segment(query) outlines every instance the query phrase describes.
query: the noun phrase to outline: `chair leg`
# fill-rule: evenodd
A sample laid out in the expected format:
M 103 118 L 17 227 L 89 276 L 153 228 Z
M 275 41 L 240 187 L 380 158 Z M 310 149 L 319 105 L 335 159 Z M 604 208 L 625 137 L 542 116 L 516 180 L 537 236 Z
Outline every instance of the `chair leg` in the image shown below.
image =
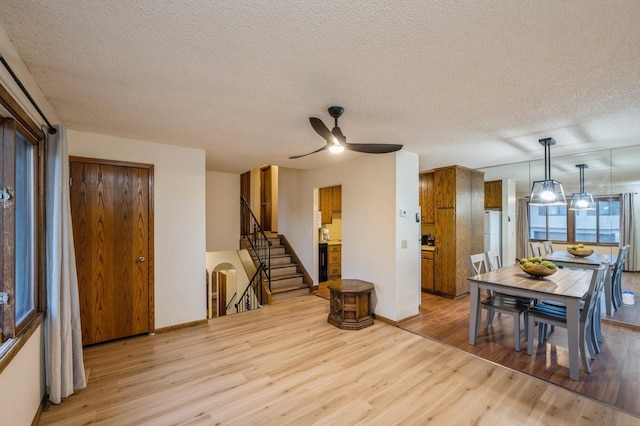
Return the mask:
M 528 323 L 527 350 L 527 354 L 532 356 L 533 352 L 534 338 L 535 338 L 534 333 L 535 335 L 535 317 L 530 315 L 528 315 Z
M 591 368 L 589 362 L 587 358 L 586 349 L 587 344 L 585 340 L 586 335 L 585 324 L 581 322 L 580 327 L 580 351 L 583 365 L 584 369 L 587 373 L 591 373 Z
M 489 324 L 492 322 L 493 318 L 494 310 L 492 309 L 487 309 L 487 316 L 486 316 L 484 328 L 487 329 L 488 329 Z
M 513 315 L 514 321 L 514 334 L 515 346 L 515 350 L 519 352 L 520 350 L 520 316 L 517 312 Z

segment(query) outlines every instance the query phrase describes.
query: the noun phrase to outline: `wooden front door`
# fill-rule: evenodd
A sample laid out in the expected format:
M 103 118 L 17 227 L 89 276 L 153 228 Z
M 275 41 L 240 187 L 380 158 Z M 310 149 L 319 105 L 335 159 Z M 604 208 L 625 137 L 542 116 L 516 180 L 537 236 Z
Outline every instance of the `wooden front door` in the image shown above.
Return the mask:
M 152 226 L 151 185 L 154 166 L 72 157 L 70 162 L 72 219 L 78 277 L 83 344 L 87 345 L 153 331 L 152 238 Z

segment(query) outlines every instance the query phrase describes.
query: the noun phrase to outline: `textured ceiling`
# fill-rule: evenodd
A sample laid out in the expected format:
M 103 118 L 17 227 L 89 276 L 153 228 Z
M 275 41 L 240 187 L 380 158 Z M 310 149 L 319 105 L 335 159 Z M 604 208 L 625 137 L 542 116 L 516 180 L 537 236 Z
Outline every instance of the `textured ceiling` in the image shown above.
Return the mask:
M 266 163 L 298 168 L 315 168 L 358 155 L 351 152 L 337 156 L 326 151 L 295 161 L 286 157 L 318 149 L 325 143 L 309 126 L 308 116 L 316 116 L 332 127 L 326 108 L 337 104 L 346 108 L 339 125 L 351 143 L 398 143 L 419 154 L 421 170 L 455 163 L 474 168 L 544 157 L 544 150 L 536 140 L 551 136 L 558 141 L 552 152 L 558 155 L 640 143 L 640 0 L 496 1 L 329 1 L 237 0 L 225 2 L 206 0 L 0 0 L 0 21 L 62 123 L 72 129 L 206 149 L 208 170 L 241 172 Z

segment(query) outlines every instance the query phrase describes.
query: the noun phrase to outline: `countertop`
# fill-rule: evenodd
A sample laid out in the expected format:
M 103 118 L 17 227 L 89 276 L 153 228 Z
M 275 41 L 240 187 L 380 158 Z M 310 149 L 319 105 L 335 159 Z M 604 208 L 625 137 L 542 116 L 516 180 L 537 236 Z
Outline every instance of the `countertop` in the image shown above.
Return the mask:
M 320 243 L 325 243 L 329 245 L 339 245 L 341 244 L 341 240 L 331 240 L 327 241 L 320 241 Z
M 426 251 L 435 251 L 435 246 L 423 245 L 421 246 L 421 250 Z

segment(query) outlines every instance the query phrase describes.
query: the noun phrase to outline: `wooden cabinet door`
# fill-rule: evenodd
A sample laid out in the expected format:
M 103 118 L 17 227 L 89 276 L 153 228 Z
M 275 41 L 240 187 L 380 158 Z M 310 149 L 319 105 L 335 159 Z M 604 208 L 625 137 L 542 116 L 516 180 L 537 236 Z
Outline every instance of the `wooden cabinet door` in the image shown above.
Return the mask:
M 422 251 L 421 268 L 421 287 L 422 291 L 429 292 L 434 292 L 434 267 L 433 252 Z
M 150 180 L 151 167 L 132 167 L 85 159 L 76 161 L 70 161 L 71 186 L 70 190 L 72 222 L 76 252 L 81 322 L 83 344 L 88 345 L 152 331 L 152 286 L 150 282 L 150 270 L 152 263 L 150 247 Z
M 456 208 L 456 167 L 449 167 L 448 168 L 438 169 L 435 172 L 434 178 L 435 206 L 437 208 Z
M 426 173 L 420 174 L 419 189 L 420 187 L 419 200 L 421 211 L 421 223 L 426 224 L 433 224 L 435 220 L 434 207 L 434 173 L 430 172 Z
M 502 180 L 485 182 L 484 183 L 484 209 L 502 209 Z
M 322 224 L 332 223 L 333 205 L 333 190 L 331 186 L 327 188 L 320 188 L 320 207 L 322 219 L 321 220 Z
M 436 236 L 436 249 L 434 257 L 435 270 L 434 273 L 434 288 L 436 292 L 446 295 L 452 296 L 456 296 L 456 210 L 451 208 L 440 208 L 436 210 Z
M 342 208 L 341 186 L 335 186 L 333 187 L 332 188 L 332 211 L 335 212 L 341 212 Z

